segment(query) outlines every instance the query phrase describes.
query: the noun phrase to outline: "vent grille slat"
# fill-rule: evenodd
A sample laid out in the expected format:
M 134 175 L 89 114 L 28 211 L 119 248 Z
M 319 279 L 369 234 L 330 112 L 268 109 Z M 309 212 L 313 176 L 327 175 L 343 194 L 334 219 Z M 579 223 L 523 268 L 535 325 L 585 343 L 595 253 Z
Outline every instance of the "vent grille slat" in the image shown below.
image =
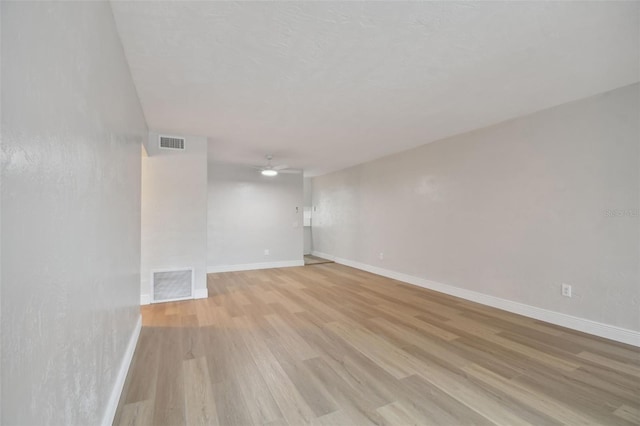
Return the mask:
M 160 136 L 159 139 L 160 148 L 165 149 L 185 150 L 185 139 L 183 138 L 164 136 Z
M 153 275 L 153 301 L 157 302 L 192 298 L 192 270 L 188 269 L 187 270 L 154 272 Z

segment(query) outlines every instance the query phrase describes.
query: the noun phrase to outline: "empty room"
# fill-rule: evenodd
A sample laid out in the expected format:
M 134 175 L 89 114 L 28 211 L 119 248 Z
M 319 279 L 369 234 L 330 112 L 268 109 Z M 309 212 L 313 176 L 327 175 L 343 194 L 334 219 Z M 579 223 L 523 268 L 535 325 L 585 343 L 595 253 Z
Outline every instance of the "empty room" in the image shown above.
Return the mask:
M 0 1 L 0 6 L 1 179 L 0 232 L 0 422 L 1 426 L 77 425 L 357 426 L 364 425 L 640 425 L 640 1 L 115 1 Z

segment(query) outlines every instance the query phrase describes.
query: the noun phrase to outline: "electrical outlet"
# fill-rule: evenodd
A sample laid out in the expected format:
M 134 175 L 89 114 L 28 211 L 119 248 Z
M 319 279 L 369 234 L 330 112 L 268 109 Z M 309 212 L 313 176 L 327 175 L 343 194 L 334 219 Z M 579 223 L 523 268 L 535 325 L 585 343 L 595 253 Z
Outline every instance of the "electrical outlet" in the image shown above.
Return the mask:
M 379 258 L 380 260 L 384 260 L 384 253 L 382 252 L 379 253 Z
M 264 255 L 267 256 L 271 255 L 270 254 L 270 250 L 269 249 L 265 249 L 264 251 Z
M 568 284 L 563 283 L 561 288 L 562 296 L 563 296 L 571 298 L 572 296 L 572 286 Z

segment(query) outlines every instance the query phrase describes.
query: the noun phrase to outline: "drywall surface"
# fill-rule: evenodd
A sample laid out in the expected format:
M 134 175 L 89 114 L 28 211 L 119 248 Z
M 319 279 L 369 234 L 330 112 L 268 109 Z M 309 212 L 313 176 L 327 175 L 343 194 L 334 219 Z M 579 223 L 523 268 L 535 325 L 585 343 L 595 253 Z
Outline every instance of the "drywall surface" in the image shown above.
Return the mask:
M 150 126 L 211 136 L 210 153 L 220 162 L 255 164 L 255 152 L 262 152 L 266 143 L 274 151 L 293 154 L 289 158 L 279 155 L 277 159 L 314 177 L 465 132 L 637 82 L 640 71 L 640 2 L 628 1 L 264 1 L 222 2 L 204 1 L 113 1 L 114 13 L 140 96 Z
M 139 318 L 140 232 L 140 146 L 146 136 L 146 125 L 116 30 L 108 2 L 2 2 L 2 272 L 2 384 L 2 425 L 85 425 L 101 423 L 131 336 Z
M 335 173 L 313 179 L 314 218 L 313 229 L 314 251 L 541 308 L 632 330 L 640 330 L 639 217 L 640 169 L 639 84 L 633 85 L 553 108 L 494 126 L 444 140 Z M 573 285 L 573 298 L 559 295 L 562 282 Z
M 208 228 L 207 265 L 212 272 L 217 268 L 238 265 L 264 264 L 280 262 L 301 262 L 303 258 L 302 212 L 303 208 L 303 179 L 301 174 L 280 174 L 273 178 L 266 177 L 250 167 L 211 162 L 208 167 Z M 265 255 L 265 250 L 269 250 L 269 254 Z
M 2 417 L 2 385 L 1 387 L 2 379 L 2 364 L 1 360 L 2 354 L 2 349 L 1 326 L 0 327 L 0 424 Z M 2 297 L 1 299 L 2 291 L 2 279 L 1 281 L 2 274 L 1 251 L 2 242 L 1 233 L 1 225 L 0 226 L 0 321 L 2 317 Z M 0 173 L 0 225 L 2 221 L 1 219 L 2 205 L 2 199 L 1 195 L 2 191 L 2 173 Z M 2 9 L 0 6 L 0 53 L 1 49 L 2 19 Z M 2 95 L 1 60 L 1 54 L 0 57 L 0 100 Z M 0 156 L 2 152 L 2 136 L 1 118 L 0 120 Z M 0 101 L 0 117 L 2 117 L 2 102 Z M 0 157 L 0 161 L 4 166 L 3 157 Z
M 303 254 L 306 255 L 311 254 L 313 249 L 312 242 L 312 234 L 311 227 L 304 227 L 303 232 Z
M 305 209 L 312 210 L 312 179 L 307 177 L 303 179 L 303 202 Z M 311 227 L 307 226 L 304 226 L 303 231 L 303 253 L 306 255 L 311 254 L 313 249 L 312 242 L 312 236 Z
M 142 221 L 141 292 L 143 303 L 147 297 L 151 297 L 151 273 L 155 270 L 194 268 L 194 288 L 196 297 L 206 297 L 207 209 L 207 139 L 203 137 L 185 136 L 185 151 L 163 149 L 159 149 L 158 134 L 150 131 L 146 148 L 147 156 L 142 157 Z

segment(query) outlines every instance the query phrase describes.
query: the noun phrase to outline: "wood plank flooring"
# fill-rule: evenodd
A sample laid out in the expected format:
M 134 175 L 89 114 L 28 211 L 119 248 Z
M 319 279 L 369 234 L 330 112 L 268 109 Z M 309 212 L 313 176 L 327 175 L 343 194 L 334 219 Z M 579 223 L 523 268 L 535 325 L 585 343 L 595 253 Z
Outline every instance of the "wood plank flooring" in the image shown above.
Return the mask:
M 640 350 L 634 348 L 416 287 L 334 263 L 304 267 L 208 275 L 209 299 L 143 306 L 143 328 L 114 423 L 118 425 L 405 425 L 412 424 L 445 425 L 638 425 L 640 421 Z

